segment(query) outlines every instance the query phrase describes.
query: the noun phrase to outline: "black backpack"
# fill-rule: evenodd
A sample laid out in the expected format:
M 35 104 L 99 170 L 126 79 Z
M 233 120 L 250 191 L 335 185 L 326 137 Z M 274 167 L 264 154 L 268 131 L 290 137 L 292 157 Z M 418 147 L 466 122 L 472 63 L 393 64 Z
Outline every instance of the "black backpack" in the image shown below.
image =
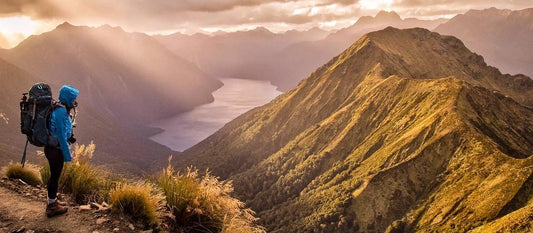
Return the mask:
M 28 93 L 24 93 L 20 103 L 21 117 L 21 132 L 27 136 L 27 139 L 31 144 L 39 147 L 50 146 L 54 147 L 59 145 L 58 140 L 51 136 L 49 129 L 50 129 L 50 118 L 52 111 L 59 107 L 64 107 L 52 98 L 52 92 L 50 86 L 45 83 L 37 83 L 31 87 Z

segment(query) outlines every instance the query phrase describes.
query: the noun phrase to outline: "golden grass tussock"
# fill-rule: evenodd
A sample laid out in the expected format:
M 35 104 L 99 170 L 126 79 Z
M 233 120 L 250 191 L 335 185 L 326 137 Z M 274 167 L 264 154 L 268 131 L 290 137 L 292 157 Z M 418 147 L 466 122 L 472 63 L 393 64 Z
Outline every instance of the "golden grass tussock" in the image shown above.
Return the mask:
M 239 217 L 240 216 L 235 216 L 229 219 L 225 219 L 224 222 L 223 227 L 220 232 L 223 233 L 262 233 L 266 232 L 264 228 L 256 225 L 251 224 L 251 222 L 245 218 Z
M 178 230 L 187 232 L 200 230 L 208 232 L 264 232 L 264 229 L 254 224 L 257 219 L 253 216 L 254 212 L 249 209 L 244 208 L 244 203 L 230 196 L 230 194 L 233 190 L 232 183 L 225 181 L 221 181 L 207 172 L 200 177 L 198 170 L 190 168 L 184 173 L 175 172 L 169 160 L 169 166 L 159 175 L 158 180 L 160 186 L 166 198 L 167 204 L 174 216 Z
M 90 162 L 93 156 L 95 148 L 95 144 L 91 143 L 88 145 L 83 145 L 75 144 L 73 149 L 74 155 L 72 162 L 65 163 L 59 182 L 59 187 L 62 192 L 71 194 L 76 202 L 83 205 L 89 201 L 96 201 L 107 195 L 106 187 L 110 185 L 103 175 L 101 175 L 106 173 L 91 164 Z M 41 177 L 44 183 L 47 183 L 50 177 L 50 169 L 48 164 L 46 164 L 40 168 Z
M 24 168 L 19 164 L 10 163 L 10 164 L 3 168 L 3 174 L 7 177 L 11 179 L 19 179 L 25 182 L 30 185 L 35 186 L 41 184 L 41 180 L 38 174 L 38 170 L 35 165 L 34 165 L 27 163 L 26 164 Z
M 163 198 L 160 193 L 156 190 L 152 184 L 144 182 L 139 182 L 135 184 L 126 184 L 120 185 L 110 191 L 109 199 L 114 211 L 124 215 L 131 216 L 133 220 L 141 222 L 147 227 L 157 227 L 159 224 L 157 209 L 159 203 Z

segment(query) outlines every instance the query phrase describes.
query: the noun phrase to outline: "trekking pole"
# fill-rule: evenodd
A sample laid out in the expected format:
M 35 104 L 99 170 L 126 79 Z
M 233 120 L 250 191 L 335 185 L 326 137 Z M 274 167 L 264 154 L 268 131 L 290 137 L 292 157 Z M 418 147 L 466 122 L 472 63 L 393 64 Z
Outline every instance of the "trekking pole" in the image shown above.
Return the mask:
M 25 145 L 22 158 L 21 163 L 22 168 L 24 168 L 25 164 L 26 156 L 28 141 L 28 140 L 27 138 Z

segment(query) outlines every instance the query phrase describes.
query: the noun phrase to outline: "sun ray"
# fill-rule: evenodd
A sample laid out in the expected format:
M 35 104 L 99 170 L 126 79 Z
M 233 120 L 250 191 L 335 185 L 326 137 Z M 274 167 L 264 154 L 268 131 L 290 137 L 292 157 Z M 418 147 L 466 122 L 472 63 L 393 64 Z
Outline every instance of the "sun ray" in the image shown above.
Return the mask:
M 56 22 L 38 21 L 32 19 L 28 16 L 13 16 L 11 17 L 0 17 L 0 33 L 3 38 L 5 38 L 0 45 L 0 47 L 6 48 L 10 48 L 15 46 L 30 35 L 39 34 L 43 32 L 51 30 L 57 23 Z

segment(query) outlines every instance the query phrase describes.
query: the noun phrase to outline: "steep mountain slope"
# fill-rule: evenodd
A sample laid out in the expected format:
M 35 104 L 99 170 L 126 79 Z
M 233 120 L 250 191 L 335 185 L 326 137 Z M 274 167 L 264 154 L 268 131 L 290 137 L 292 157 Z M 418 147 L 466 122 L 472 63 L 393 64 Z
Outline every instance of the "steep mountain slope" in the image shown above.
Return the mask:
M 0 91 L 0 157 L 0 163 L 4 164 L 12 160 L 17 159 L 18 160 L 22 152 L 21 146 L 22 148 L 24 146 L 25 138 L 20 136 L 20 122 L 19 103 L 22 93 L 29 90 L 20 91 L 21 86 L 28 89 L 38 80 L 27 72 L 0 58 L 0 83 L 2 86 L 2 91 Z
M 213 79 L 188 62 L 178 57 L 147 35 L 136 33 L 126 33 L 122 29 L 103 26 L 99 28 L 79 27 L 64 23 L 51 32 L 29 38 L 12 50 L 3 50 L 0 55 L 10 62 L 0 61 L 1 83 L 5 90 L 0 93 L 0 112 L 9 119 L 9 124 L 4 124 L 3 119 L 0 127 L 7 127 L 1 134 L 0 143 L 6 145 L 1 150 L 9 150 L 7 159 L 19 160 L 25 138 L 20 133 L 18 104 L 21 93 L 26 92 L 38 79 L 51 84 L 55 95 L 62 84 L 70 84 L 80 89 L 78 127 L 73 131 L 81 143 L 95 142 L 98 149 L 96 162 L 130 173 L 140 173 L 147 170 L 154 162 L 163 161 L 171 154 L 171 150 L 148 139 L 155 130 L 140 126 L 156 119 L 185 110 L 212 100 L 211 92 L 221 85 L 219 81 Z
M 114 28 L 106 25 L 98 28 L 75 26 L 65 23 L 52 31 L 36 36 L 31 36 L 13 49 L 3 51 L 2 57 L 16 65 L 32 73 L 34 76 L 55 84 L 69 83 L 79 88 L 81 92 L 87 94 L 79 96 L 82 104 L 96 106 L 119 121 L 145 122 L 189 109 L 200 104 L 212 101 L 211 92 L 223 84 L 205 74 L 192 64 L 175 55 L 149 36 L 139 33 L 126 33 L 119 27 Z
M 348 47 L 364 34 L 391 26 L 398 28 L 408 28 L 419 27 L 428 29 L 432 29 L 445 21 L 444 19 L 430 20 L 421 20 L 414 18 L 409 18 L 403 19 L 395 12 L 380 11 L 375 17 L 367 16 L 363 16 L 353 25 L 330 35 L 322 40 L 297 43 L 286 48 L 276 55 L 277 58 L 274 63 L 270 64 L 270 69 L 280 71 L 274 76 L 276 78 L 273 83 L 279 86 L 284 90 L 288 90 L 294 87 L 299 82 L 315 69 L 325 63 Z
M 470 10 L 464 14 L 460 14 L 451 19 L 447 22 L 437 27 L 435 31 L 443 34 L 455 36 L 463 41 L 469 48 L 483 56 L 488 64 L 496 66 L 502 70 L 502 72 L 515 74 L 520 73 L 533 77 L 533 54 L 529 51 L 533 51 L 533 45 L 531 38 L 533 38 L 533 8 L 526 9 L 515 11 L 491 8 L 484 10 Z
M 533 173 L 533 81 L 528 77 L 503 75 L 496 69 L 485 64 L 482 57 L 472 53 L 456 38 L 437 34 L 421 28 L 401 30 L 389 27 L 383 30 L 365 35 L 344 52 L 314 72 L 294 89 L 264 106 L 252 110 L 229 123 L 216 133 L 185 152 L 179 164 L 209 168 L 216 174 L 233 180 L 236 193 L 258 212 L 261 222 L 274 232 L 381 232 L 387 230 L 415 230 L 472 229 L 486 222 L 506 221 L 505 217 L 518 211 L 527 217 L 533 215 L 528 205 L 532 200 L 530 178 Z
M 171 50 L 176 53 L 192 62 L 204 70 L 216 76 L 266 80 L 273 80 L 274 71 L 264 64 L 272 63 L 274 59 L 278 59 L 274 55 L 286 47 L 292 44 L 304 41 L 310 41 L 322 39 L 326 36 L 328 32 L 315 28 L 305 31 L 289 31 L 285 33 L 273 33 L 265 28 L 257 28 L 253 30 L 228 33 L 221 33 L 211 36 L 200 34 L 196 34 L 190 36 L 178 33 L 165 36 L 153 36 L 159 41 Z

